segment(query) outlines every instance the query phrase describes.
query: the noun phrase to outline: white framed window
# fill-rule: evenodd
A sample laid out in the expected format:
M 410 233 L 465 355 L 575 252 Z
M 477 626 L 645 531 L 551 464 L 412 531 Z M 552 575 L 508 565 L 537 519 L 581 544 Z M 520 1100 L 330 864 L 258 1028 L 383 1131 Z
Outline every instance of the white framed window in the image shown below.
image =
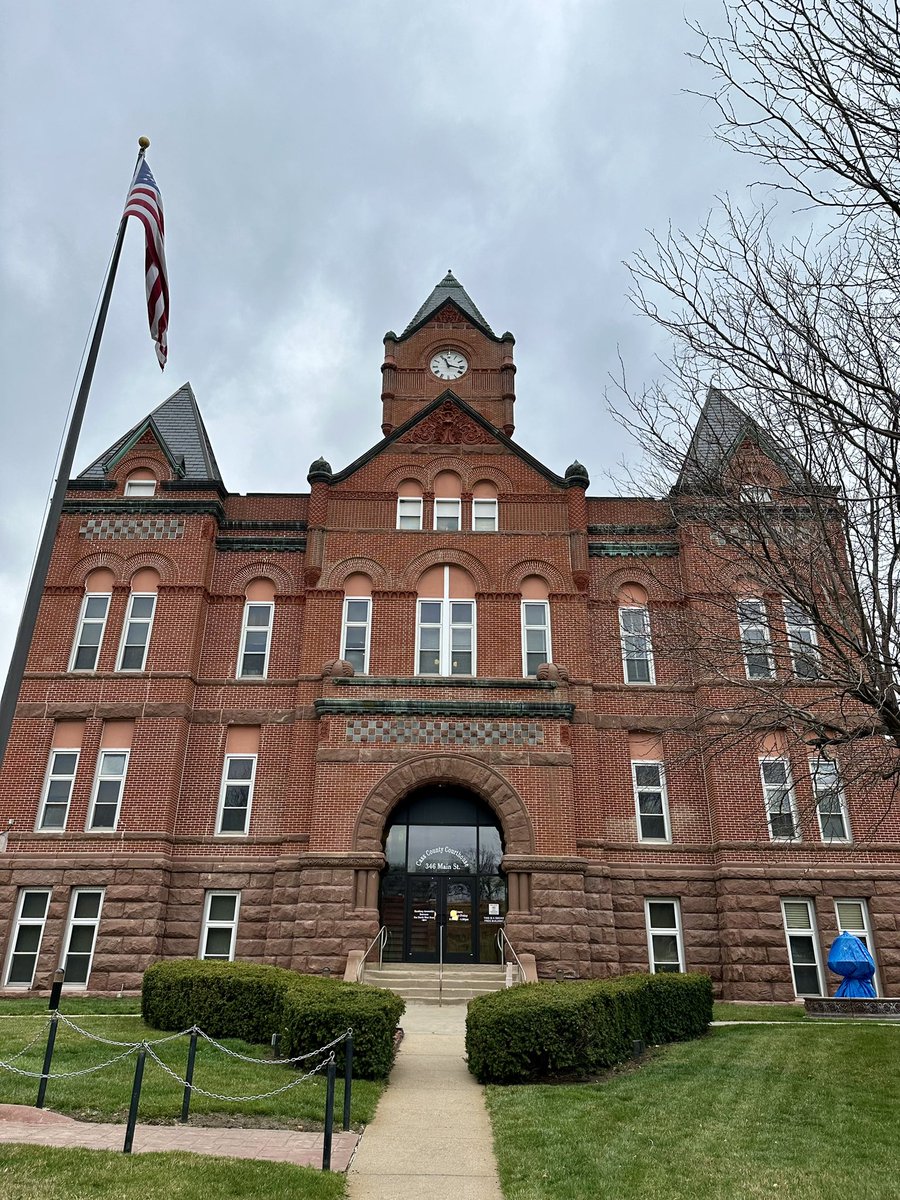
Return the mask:
M 817 757 L 810 760 L 810 768 L 819 826 L 823 840 L 841 842 L 851 840 L 851 836 L 845 795 L 837 763 L 832 759 L 824 757 Z
M 649 612 L 645 606 L 619 606 L 619 617 L 624 676 L 625 683 L 654 684 L 655 678 Z
M 475 601 L 445 598 L 433 600 L 419 599 L 418 604 L 417 643 L 417 673 L 423 675 L 473 675 L 475 671 Z
M 91 799 L 88 830 L 116 830 L 129 759 L 130 750 L 101 750 L 99 755 L 96 774 Z
M 51 892 L 47 889 L 30 889 L 20 889 L 16 909 L 16 913 L 4 977 L 4 986 L 32 988 L 42 941 Z
M 475 497 L 472 501 L 472 531 L 498 531 L 498 500 L 491 498 L 481 498 Z
M 877 964 L 867 902 L 865 899 L 834 899 L 837 928 L 841 932 L 846 932 L 857 936 L 866 946 L 873 959 Z M 881 992 L 877 969 L 872 981 L 879 996 Z
M 423 501 L 421 497 L 411 497 L 399 496 L 397 504 L 397 529 L 421 530 L 423 523 Z
M 82 602 L 69 669 L 73 671 L 93 671 L 96 667 L 105 629 L 111 597 L 110 593 L 86 593 Z
M 248 831 L 251 806 L 255 780 L 256 762 L 256 755 L 225 755 L 216 832 L 220 834 L 244 834 Z
M 769 503 L 773 500 L 771 491 L 768 487 L 757 484 L 745 484 L 740 487 L 739 494 L 740 500 L 745 503 Z
M 80 754 L 78 749 L 51 750 L 36 830 L 65 830 L 69 806 Z
M 129 600 L 116 669 L 120 671 L 143 671 L 152 630 L 156 601 L 156 593 L 131 593 Z
M 815 624 L 807 612 L 801 606 L 784 599 L 784 615 L 787 638 L 794 673 L 797 678 L 811 680 L 819 678 L 821 661 Z
M 747 680 L 770 679 L 775 678 L 775 666 L 771 648 L 771 639 L 765 603 L 762 599 L 745 598 L 737 600 L 737 606 L 741 646 Z
M 205 895 L 200 943 L 198 958 L 205 960 L 233 961 L 234 956 L 240 904 L 240 891 L 207 891 Z
M 669 821 L 667 791 L 664 767 L 663 762 L 634 760 L 631 764 L 639 839 L 643 841 L 667 842 L 671 840 Z
M 434 498 L 434 529 L 445 531 L 459 531 L 461 524 L 461 500 L 457 498 Z
M 104 896 L 104 889 L 74 889 L 71 897 L 64 945 L 65 949 L 60 963 L 65 969 L 65 986 L 86 987 L 89 980 Z
M 155 495 L 156 489 L 156 479 L 128 479 L 125 484 L 124 495 L 128 497 L 151 497 Z
M 794 787 L 789 761 L 785 758 L 776 757 L 759 759 L 760 773 L 770 835 L 771 840 L 800 840 L 800 829 Z
M 684 970 L 684 959 L 679 900 L 674 898 L 646 898 L 645 903 L 645 914 L 648 944 L 649 963 L 652 973 L 663 973 L 680 972 Z
M 367 598 L 345 597 L 343 611 L 341 649 L 341 658 L 351 663 L 357 674 L 368 674 L 369 665 L 371 599 Z
M 822 995 L 820 952 L 814 912 L 811 901 L 804 899 L 782 899 L 783 918 L 795 992 L 798 997 Z
M 242 678 L 266 678 L 268 667 L 274 609 L 274 603 L 268 602 L 247 601 L 244 608 L 238 675 Z
M 549 601 L 536 600 L 522 599 L 521 604 L 521 623 L 523 676 L 535 676 L 538 668 L 543 663 L 551 661 L 551 639 Z

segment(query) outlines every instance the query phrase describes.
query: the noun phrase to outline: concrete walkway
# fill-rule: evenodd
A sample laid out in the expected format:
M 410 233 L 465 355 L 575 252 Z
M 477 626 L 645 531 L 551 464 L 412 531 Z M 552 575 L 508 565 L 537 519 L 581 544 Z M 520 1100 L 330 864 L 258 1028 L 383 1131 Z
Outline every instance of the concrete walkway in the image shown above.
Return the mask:
M 365 1131 L 348 1174 L 349 1200 L 502 1200 L 494 1159 L 491 1129 L 481 1088 L 467 1070 L 464 1055 L 466 1005 L 439 1006 L 410 1003 L 401 1022 L 405 1034 L 388 1086 L 379 1103 L 374 1121 Z
M 306 1133 L 280 1129 L 255 1129 L 170 1125 L 142 1125 L 138 1123 L 134 1134 L 133 1153 L 183 1151 L 214 1156 L 288 1162 L 295 1165 L 322 1167 L 322 1133 Z M 0 1104 L 0 1143 L 36 1144 L 62 1148 L 78 1147 L 122 1151 L 125 1125 L 81 1122 L 54 1112 L 21 1105 Z M 358 1139 L 358 1134 L 334 1131 L 332 1147 L 332 1171 L 346 1171 Z

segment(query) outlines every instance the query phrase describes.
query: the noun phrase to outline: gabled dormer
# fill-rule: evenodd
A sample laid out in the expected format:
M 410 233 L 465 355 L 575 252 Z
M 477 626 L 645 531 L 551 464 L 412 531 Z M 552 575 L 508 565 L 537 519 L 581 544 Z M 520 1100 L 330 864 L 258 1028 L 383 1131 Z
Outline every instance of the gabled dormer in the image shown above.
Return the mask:
M 222 477 L 191 386 L 186 383 L 94 460 L 69 486 L 80 489 L 114 489 L 137 496 L 154 494 L 149 488 L 150 482 L 156 480 L 158 490 L 202 490 L 209 488 L 224 492 Z M 146 484 L 146 490 L 139 490 L 142 482 Z
M 387 435 L 416 415 L 449 387 L 508 438 L 514 431 L 514 389 L 513 334 L 496 335 L 459 281 L 448 271 L 400 335 L 390 331 L 384 336 L 385 356 L 382 372 L 383 432 Z

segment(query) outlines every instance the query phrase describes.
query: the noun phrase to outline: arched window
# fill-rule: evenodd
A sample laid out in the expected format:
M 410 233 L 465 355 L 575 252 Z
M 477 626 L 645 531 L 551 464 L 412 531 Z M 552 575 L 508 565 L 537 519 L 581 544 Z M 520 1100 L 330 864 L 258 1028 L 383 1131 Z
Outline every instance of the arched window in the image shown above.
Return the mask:
M 238 676 L 244 678 L 266 678 L 267 674 L 274 616 L 274 601 L 275 589 L 271 579 L 259 578 L 252 581 L 247 587 L 242 626 L 241 644 L 238 660 Z
M 423 523 L 423 497 L 422 486 L 415 480 L 403 480 L 398 488 L 397 517 L 396 525 L 398 529 L 415 530 L 421 530 Z
M 526 576 L 521 585 L 521 627 L 523 676 L 535 676 L 539 666 L 543 663 L 551 661 L 551 639 L 549 598 L 549 588 L 546 580 L 536 575 Z
M 142 468 L 134 471 L 128 476 L 125 482 L 124 493 L 125 497 L 151 497 L 155 495 L 157 484 L 156 478 L 150 470 Z
M 647 591 L 638 583 L 627 583 L 621 587 L 618 594 L 620 635 L 625 683 L 655 684 L 655 675 Z
M 499 527 L 497 489 L 490 481 L 480 481 L 475 484 L 473 491 L 472 510 L 472 531 L 489 532 L 497 531 Z
M 434 484 L 434 513 L 433 526 L 435 530 L 450 531 L 458 531 L 461 527 L 461 478 L 453 471 L 442 471 L 437 474 Z
M 476 613 L 474 582 L 467 572 L 458 566 L 440 565 L 428 569 L 418 581 L 416 669 L 420 675 L 474 675 L 476 671 Z
M 155 612 L 159 577 L 158 573 L 150 567 L 136 572 L 131 581 L 131 591 L 118 656 L 116 669 L 120 671 L 144 671 Z
M 344 586 L 344 594 L 341 645 L 341 658 L 351 663 L 356 674 L 368 674 L 369 668 L 372 581 L 365 573 L 356 573 L 347 577 Z
M 96 669 L 108 615 L 114 577 L 112 571 L 107 568 L 98 568 L 90 573 L 85 582 L 85 594 L 82 603 L 75 635 L 69 669 L 73 671 L 92 671 Z

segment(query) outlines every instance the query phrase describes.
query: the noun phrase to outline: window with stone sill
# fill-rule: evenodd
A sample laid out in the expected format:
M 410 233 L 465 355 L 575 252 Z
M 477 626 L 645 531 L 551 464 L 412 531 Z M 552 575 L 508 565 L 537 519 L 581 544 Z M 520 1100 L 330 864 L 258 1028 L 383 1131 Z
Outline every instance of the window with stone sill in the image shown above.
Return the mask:
M 229 754 L 225 756 L 216 829 L 217 834 L 245 835 L 248 831 L 255 779 L 256 755 L 247 755 Z
M 421 530 L 423 522 L 423 500 L 420 496 L 412 497 L 400 496 L 397 502 L 397 528 L 404 530 Z
M 679 900 L 674 898 L 646 898 L 645 903 L 645 912 L 650 968 L 652 973 L 672 973 L 685 971 Z
M 759 759 L 760 774 L 770 836 L 772 841 L 787 841 L 800 840 L 800 827 L 793 781 L 789 761 L 782 757 Z
M 747 680 L 768 680 L 775 678 L 775 666 L 771 648 L 771 639 L 765 601 L 757 598 L 742 598 L 737 601 L 737 606 L 741 646 L 744 662 L 745 672 Z
M 344 601 L 342 627 L 341 658 L 351 663 L 356 674 L 368 675 L 369 663 L 371 599 L 367 597 L 346 597 Z
M 837 927 L 839 932 L 846 932 L 854 935 L 862 941 L 877 964 L 867 901 L 861 897 L 854 899 L 835 899 L 834 902 Z M 881 994 L 877 969 L 872 981 L 877 993 Z
M 649 610 L 643 605 L 623 605 L 618 608 L 624 677 L 626 683 L 639 684 L 655 684 L 655 676 Z
M 816 810 L 822 839 L 831 842 L 845 842 L 851 839 L 850 828 L 845 795 L 837 762 L 826 757 L 817 757 L 810 760 L 810 771 L 816 804 Z
M 75 889 L 72 894 L 64 944 L 65 948 L 61 963 L 65 971 L 65 987 L 87 987 L 89 981 L 104 897 L 104 889 Z
M 126 750 L 101 750 L 91 798 L 89 819 L 87 827 L 88 831 L 114 831 L 117 826 L 130 753 Z
M 205 895 L 200 942 L 198 957 L 203 960 L 233 961 L 234 956 L 240 904 L 240 891 L 208 891 Z
M 103 638 L 111 597 L 110 593 L 85 593 L 79 616 L 69 669 L 73 671 L 93 671 L 96 667 Z
M 20 889 L 3 986 L 30 989 L 33 984 L 43 936 L 51 893 L 50 889 L 28 889 Z
M 821 671 L 821 660 L 815 623 L 810 615 L 799 605 L 791 601 L 784 600 L 784 617 L 788 643 L 794 674 L 800 680 L 814 680 L 820 677 Z
M 140 479 L 139 478 L 126 480 L 124 492 L 125 497 L 142 497 L 146 498 L 155 496 L 157 483 L 155 479 Z
M 36 828 L 39 831 L 64 831 L 66 826 L 69 806 L 80 754 L 78 749 L 71 748 L 51 749 Z
M 549 602 L 545 600 L 522 599 L 521 604 L 521 622 L 522 644 L 523 677 L 535 676 L 540 665 L 551 661 L 550 619 Z
M 274 602 L 247 601 L 244 606 L 238 676 L 242 678 L 266 678 L 268 666 L 274 611 Z
M 811 901 L 807 899 L 782 899 L 783 918 L 795 993 L 798 997 L 822 995 L 820 951 L 814 911 Z
M 144 671 L 155 611 L 156 593 L 135 593 L 130 595 L 116 670 L 121 671 Z
M 461 500 L 457 498 L 440 498 L 436 497 L 434 501 L 434 529 L 444 531 L 459 531 L 461 526 Z
M 636 761 L 632 762 L 632 774 L 639 837 L 640 841 L 670 842 L 670 834 L 666 781 L 663 763 L 658 761 Z
M 497 499 L 475 497 L 472 501 L 472 531 L 495 532 L 498 528 L 498 503 Z

